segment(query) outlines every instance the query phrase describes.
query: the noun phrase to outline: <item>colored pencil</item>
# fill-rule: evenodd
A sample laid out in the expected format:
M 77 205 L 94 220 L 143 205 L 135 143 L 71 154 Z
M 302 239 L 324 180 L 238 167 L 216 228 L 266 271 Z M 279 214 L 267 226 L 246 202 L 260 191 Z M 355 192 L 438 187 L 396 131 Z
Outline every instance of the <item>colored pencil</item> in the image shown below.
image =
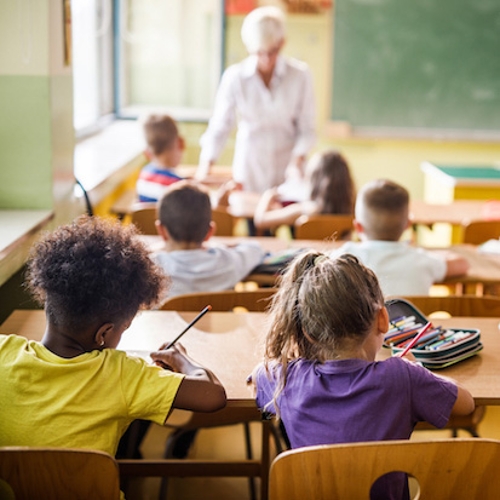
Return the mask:
M 420 331 L 414 338 L 404 349 L 402 352 L 397 354 L 398 357 L 402 357 L 407 354 L 410 350 L 427 331 L 432 325 L 432 323 L 428 322 Z

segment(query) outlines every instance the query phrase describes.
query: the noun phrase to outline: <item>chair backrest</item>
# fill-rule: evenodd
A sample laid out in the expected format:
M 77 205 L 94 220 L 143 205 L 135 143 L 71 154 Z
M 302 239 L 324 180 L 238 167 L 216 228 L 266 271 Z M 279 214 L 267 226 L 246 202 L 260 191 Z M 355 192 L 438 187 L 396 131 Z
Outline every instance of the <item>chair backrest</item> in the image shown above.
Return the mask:
M 479 245 L 491 239 L 498 239 L 500 236 L 500 220 L 479 220 L 475 221 L 471 221 L 463 225 L 462 224 L 463 232 L 463 243 L 470 244 Z
M 220 236 L 233 236 L 234 232 L 234 227 L 236 222 L 236 218 L 228 212 L 226 208 L 223 207 L 219 208 L 212 208 L 212 221 L 214 221 L 216 225 L 215 235 Z
M 393 471 L 404 471 L 417 479 L 420 489 L 420 498 L 438 500 L 482 498 L 487 499 L 499 498 L 500 476 L 497 470 L 500 457 L 500 442 L 478 438 L 423 441 L 392 441 L 342 444 L 310 447 L 287 451 L 279 455 L 273 462 L 270 473 L 270 491 L 269 500 L 294 500 L 313 499 L 318 500 L 351 499 L 355 500 L 368 499 L 371 486 L 379 477 Z
M 131 222 L 135 224 L 141 233 L 147 235 L 156 235 L 157 233 L 155 224 L 156 216 L 156 202 L 138 202 L 133 204 L 130 210 Z
M 157 217 L 156 212 L 156 202 L 137 202 L 132 205 L 130 209 L 131 222 L 135 224 L 141 233 L 147 235 L 156 235 L 157 233 L 155 222 Z M 235 223 L 235 218 L 223 208 L 219 209 L 212 209 L 212 219 L 216 224 L 216 235 L 221 236 L 232 236 Z
M 120 499 L 119 474 L 118 466 L 114 458 L 104 452 L 88 450 L 51 448 L 11 447 L 0 447 L 0 499 L 9 498 L 8 492 L 14 500 L 40 499 L 45 500 L 64 500 L 68 499 L 83 500 L 91 498 L 97 500 L 116 500 Z
M 265 311 L 273 294 L 276 292 L 276 288 L 264 288 L 250 291 L 238 291 L 234 290 L 213 292 L 203 292 L 180 295 L 167 300 L 160 309 L 164 310 L 185 311 L 198 311 L 204 308 L 208 304 L 212 305 L 212 311 L 230 311 L 237 307 L 242 307 L 250 311 L 255 311 L 260 312 Z
M 486 296 L 481 297 L 470 295 L 464 295 L 462 296 L 405 296 L 403 298 L 409 301 L 417 307 L 417 308 L 426 315 L 439 311 L 443 311 L 447 312 L 452 316 L 489 317 L 500 317 L 500 297 Z
M 353 215 L 329 214 L 318 214 L 320 215 L 301 216 L 294 222 L 295 239 L 319 239 L 332 238 L 336 240 L 341 240 L 350 239 L 353 228 Z

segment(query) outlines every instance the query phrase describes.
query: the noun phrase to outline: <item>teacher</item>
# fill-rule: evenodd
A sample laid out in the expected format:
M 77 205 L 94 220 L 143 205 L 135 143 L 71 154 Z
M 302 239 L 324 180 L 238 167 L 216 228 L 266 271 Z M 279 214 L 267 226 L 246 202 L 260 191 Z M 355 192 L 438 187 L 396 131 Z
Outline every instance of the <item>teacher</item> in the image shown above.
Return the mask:
M 280 55 L 285 39 L 285 26 L 283 12 L 276 7 L 268 6 L 255 9 L 245 17 L 241 32 L 242 39 L 250 55 L 239 63 L 228 67 L 223 75 L 217 92 L 214 109 L 207 130 L 201 139 L 201 151 L 197 177 L 202 180 L 209 172 L 222 150 L 238 118 L 236 142 L 233 163 L 233 179 L 246 191 L 261 193 L 284 182 L 287 168 L 297 167 L 301 173 L 307 155 L 315 141 L 315 106 L 312 79 L 308 66 L 303 62 Z

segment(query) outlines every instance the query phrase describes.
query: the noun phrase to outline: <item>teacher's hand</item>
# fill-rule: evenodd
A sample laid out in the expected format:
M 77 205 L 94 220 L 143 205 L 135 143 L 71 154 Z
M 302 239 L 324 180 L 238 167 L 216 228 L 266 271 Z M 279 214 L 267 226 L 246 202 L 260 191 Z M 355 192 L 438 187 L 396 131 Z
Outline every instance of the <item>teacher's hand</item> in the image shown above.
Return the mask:
M 210 173 L 211 168 L 214 162 L 212 161 L 208 161 L 210 162 L 206 162 L 200 163 L 194 177 L 196 180 L 201 181 L 205 180 L 206 178 Z

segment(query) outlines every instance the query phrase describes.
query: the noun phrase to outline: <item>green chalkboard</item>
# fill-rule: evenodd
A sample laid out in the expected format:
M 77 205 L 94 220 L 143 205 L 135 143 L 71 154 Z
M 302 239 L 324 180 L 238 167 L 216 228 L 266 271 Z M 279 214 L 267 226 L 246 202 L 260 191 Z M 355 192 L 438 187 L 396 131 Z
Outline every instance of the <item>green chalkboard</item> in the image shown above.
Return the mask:
M 332 119 L 350 123 L 354 127 L 364 127 L 423 130 L 431 133 L 440 130 L 500 132 L 500 0 L 335 0 Z

